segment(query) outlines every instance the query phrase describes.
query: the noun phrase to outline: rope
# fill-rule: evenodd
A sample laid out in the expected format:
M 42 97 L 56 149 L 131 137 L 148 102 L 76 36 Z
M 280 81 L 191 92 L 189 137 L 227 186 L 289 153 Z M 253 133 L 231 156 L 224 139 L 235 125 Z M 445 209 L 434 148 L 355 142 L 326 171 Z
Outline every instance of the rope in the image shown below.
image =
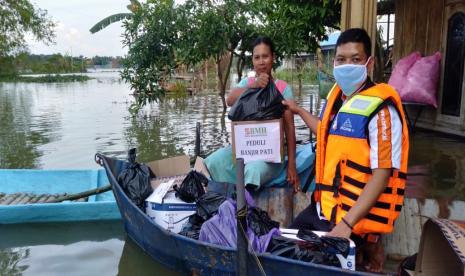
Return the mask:
M 249 248 L 250 248 L 252 252 L 251 252 L 262 276 L 266 276 L 266 274 L 262 264 L 261 263 L 251 243 L 246 234 L 245 230 L 242 225 L 243 224 L 239 223 L 240 229 L 240 230 L 242 234 L 246 240 Z M 247 206 L 246 204 L 243 208 L 237 211 L 236 216 L 238 218 L 245 218 L 247 214 Z
M 252 256 L 254 257 L 255 262 L 256 262 L 260 272 L 262 276 L 266 276 L 266 273 L 257 255 L 257 254 L 253 248 L 253 247 L 245 232 L 245 231 L 241 224 L 239 224 L 241 229 L 241 231 L 245 238 L 248 244 L 248 245 L 252 252 Z

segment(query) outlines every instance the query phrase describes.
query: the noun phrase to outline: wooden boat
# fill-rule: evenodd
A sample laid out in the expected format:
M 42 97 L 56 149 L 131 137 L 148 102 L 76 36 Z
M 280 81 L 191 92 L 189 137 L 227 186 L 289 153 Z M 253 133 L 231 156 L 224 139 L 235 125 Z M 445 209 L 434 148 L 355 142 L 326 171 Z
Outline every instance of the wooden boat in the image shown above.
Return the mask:
M 49 203 L 50 201 L 66 194 L 73 194 L 108 185 L 108 181 L 104 169 L 84 170 L 40 170 L 18 169 L 4 169 L 0 171 L 0 224 L 40 222 L 79 221 L 92 220 L 104 220 L 119 219 L 120 215 L 113 195 L 111 191 L 91 196 L 75 201 L 66 201 L 58 203 Z
M 120 210 L 125 230 L 129 237 L 142 249 L 156 261 L 172 269 L 184 274 L 207 275 L 230 275 L 236 273 L 236 250 L 232 248 L 210 244 L 189 238 L 167 231 L 156 224 L 128 198 L 116 180 L 116 176 L 129 165 L 126 161 L 106 157 L 97 153 L 96 159 L 105 169 Z M 334 267 L 309 263 L 277 256 L 266 254 L 258 254 L 258 260 L 267 275 L 308 275 L 314 273 L 318 275 L 368 275 L 365 273 L 341 269 Z M 258 275 L 262 274 L 256 261 L 250 257 L 247 267 L 249 275 Z

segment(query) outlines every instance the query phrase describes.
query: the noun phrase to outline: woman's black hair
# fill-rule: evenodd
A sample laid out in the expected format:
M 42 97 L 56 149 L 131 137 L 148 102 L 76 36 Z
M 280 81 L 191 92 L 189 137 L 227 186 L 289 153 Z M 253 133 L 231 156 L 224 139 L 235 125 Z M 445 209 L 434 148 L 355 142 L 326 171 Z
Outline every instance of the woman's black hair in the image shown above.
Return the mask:
M 257 45 L 264 44 L 268 46 L 269 47 L 272 54 L 275 54 L 275 49 L 274 44 L 270 38 L 266 36 L 258 36 L 253 43 L 252 48 L 252 52 Z

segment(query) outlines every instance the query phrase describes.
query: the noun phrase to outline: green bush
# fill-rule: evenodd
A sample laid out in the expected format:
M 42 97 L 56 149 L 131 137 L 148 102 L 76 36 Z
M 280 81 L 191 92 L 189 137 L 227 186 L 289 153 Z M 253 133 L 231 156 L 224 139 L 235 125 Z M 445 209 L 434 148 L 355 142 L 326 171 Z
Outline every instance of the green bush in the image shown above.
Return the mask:
M 280 69 L 276 70 L 275 74 L 275 78 L 281 79 L 284 80 L 289 83 L 297 83 L 300 75 L 302 78 L 302 82 L 306 84 L 318 84 L 318 79 L 317 75 L 318 73 L 316 67 L 316 66 L 311 65 L 313 64 L 309 62 L 305 64 L 305 65 L 301 70 L 295 69 Z
M 91 79 L 93 79 L 89 77 L 84 75 L 61 75 L 55 74 L 57 75 L 46 75 L 37 77 L 27 76 L 11 76 L 0 78 L 0 81 L 5 82 L 18 82 L 39 83 L 44 83 L 67 82 L 79 82 L 86 81 Z

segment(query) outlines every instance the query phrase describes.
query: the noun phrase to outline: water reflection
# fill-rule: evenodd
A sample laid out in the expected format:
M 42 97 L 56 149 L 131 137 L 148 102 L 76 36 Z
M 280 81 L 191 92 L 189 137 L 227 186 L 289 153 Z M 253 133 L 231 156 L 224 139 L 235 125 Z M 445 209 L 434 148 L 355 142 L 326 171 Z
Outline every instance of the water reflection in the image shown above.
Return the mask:
M 162 275 L 171 276 L 182 275 L 178 273 L 168 269 L 164 266 L 160 264 L 153 261 L 151 257 L 141 250 L 130 238 L 126 238 L 122 254 L 118 266 L 118 276 L 130 276 L 134 275 L 143 276 Z
M 416 131 L 414 136 L 411 137 L 411 144 L 407 187 L 408 189 L 407 196 L 415 198 L 433 198 L 447 200 L 465 200 L 465 144 L 463 140 L 457 138 L 444 136 L 433 133 L 422 131 Z
M 137 158 L 145 162 L 165 157 L 178 155 L 183 153 L 183 149 L 178 146 L 178 138 L 175 134 L 172 125 L 171 126 L 165 118 L 157 117 L 155 116 L 146 115 L 142 116 L 132 117 L 130 120 L 131 123 L 125 131 L 124 135 L 127 143 L 130 147 L 136 147 L 139 153 Z
M 143 275 L 179 275 L 154 261 L 131 240 L 125 235 L 121 221 L 111 221 L 97 222 L 53 223 L 2 225 L 0 229 L 0 275 L 118 275 L 122 276 Z
M 76 83 L 36 84 L 36 83 L 0 84 L 0 118 L 2 118 L 0 132 L 0 168 L 88 168 L 95 167 L 92 156 L 99 151 L 112 157 L 125 158 L 127 150 L 132 147 L 138 148 L 139 158 L 143 162 L 184 153 L 192 156 L 194 152 L 194 140 L 196 123 L 201 122 L 201 140 L 202 154 L 206 155 L 220 147 L 230 143 L 230 123 L 226 116 L 217 92 L 213 90 L 204 91 L 196 95 L 179 98 L 168 97 L 158 103 L 154 103 L 143 108 L 137 116 L 132 116 L 128 111 L 132 98 L 128 85 L 121 81 L 117 72 L 100 72 L 88 74 L 95 79 L 86 82 Z M 299 141 L 308 140 L 309 132 L 300 119 L 296 118 L 297 135 Z M 316 87 L 307 86 L 297 100 L 309 109 L 308 95 L 312 93 L 316 94 Z M 314 101 L 315 109 L 318 103 Z
M 27 265 L 19 265 L 20 261 L 29 257 L 30 253 L 30 249 L 0 249 L 0 275 L 5 275 L 18 276 L 22 274 L 28 267 Z
M 48 118 L 40 119 L 33 118 L 33 111 L 35 98 L 32 91 L 21 85 L 14 85 L 0 84 L 0 120 L 1 124 L 0 131 L 0 168 L 30 168 L 36 166 L 37 160 L 41 153 L 37 146 L 50 142 L 54 136 L 54 128 L 59 125 L 60 121 L 56 119 L 56 113 L 49 113 Z

